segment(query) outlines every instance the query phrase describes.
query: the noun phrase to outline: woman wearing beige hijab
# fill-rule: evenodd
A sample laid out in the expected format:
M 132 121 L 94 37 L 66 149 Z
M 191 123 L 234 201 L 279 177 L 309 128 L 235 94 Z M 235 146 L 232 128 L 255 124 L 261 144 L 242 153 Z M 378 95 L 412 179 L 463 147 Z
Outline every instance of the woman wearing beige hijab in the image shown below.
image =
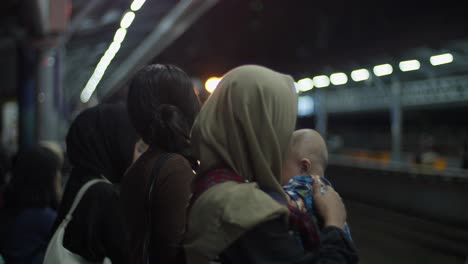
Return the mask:
M 342 230 L 346 217 L 344 206 L 336 192 L 331 187 L 315 188 L 314 193 L 317 208 L 325 222 L 325 228 L 319 233 L 320 239 L 314 236 L 315 228 L 307 221 L 297 221 L 297 211 L 288 206 L 281 184 L 281 166 L 296 122 L 297 100 L 292 78 L 263 67 L 250 65 L 239 67 L 226 74 L 216 90 L 206 102 L 192 128 L 192 144 L 195 155 L 200 159 L 200 167 L 193 185 L 193 194 L 189 207 L 184 249 L 187 263 L 209 263 L 214 260 L 223 263 L 357 263 L 357 257 L 354 248 L 344 235 Z M 290 231 L 297 226 L 309 242 L 309 248 L 302 248 Z

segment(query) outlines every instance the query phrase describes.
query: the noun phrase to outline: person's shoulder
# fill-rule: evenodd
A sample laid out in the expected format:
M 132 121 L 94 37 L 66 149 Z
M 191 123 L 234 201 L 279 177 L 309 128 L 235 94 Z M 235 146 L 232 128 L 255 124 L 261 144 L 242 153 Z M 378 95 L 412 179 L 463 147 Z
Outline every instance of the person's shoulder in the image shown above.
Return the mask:
M 45 216 L 54 218 L 54 220 L 57 214 L 56 210 L 53 209 L 49 207 L 45 208 L 44 207 L 43 213 Z
M 116 187 L 112 183 L 104 181 L 102 181 L 96 183 L 89 187 L 89 188 L 86 192 L 83 197 L 83 199 L 94 199 L 111 196 L 113 197 L 119 194 Z
M 179 154 L 173 153 L 175 154 L 170 154 L 169 158 L 167 160 L 166 165 L 173 166 L 178 166 L 191 167 L 189 161 L 183 156 Z
M 42 214 L 41 213 L 44 222 L 42 223 L 48 228 L 45 230 L 50 230 L 52 227 L 53 223 L 54 223 L 57 216 L 57 212 L 53 209 L 49 207 L 43 209 Z
M 169 176 L 170 175 L 175 173 L 177 174 L 188 175 L 192 176 L 193 172 L 192 168 L 188 160 L 183 156 L 179 154 L 170 154 L 170 155 L 164 164 L 165 165 L 162 165 L 160 173 L 161 177 Z

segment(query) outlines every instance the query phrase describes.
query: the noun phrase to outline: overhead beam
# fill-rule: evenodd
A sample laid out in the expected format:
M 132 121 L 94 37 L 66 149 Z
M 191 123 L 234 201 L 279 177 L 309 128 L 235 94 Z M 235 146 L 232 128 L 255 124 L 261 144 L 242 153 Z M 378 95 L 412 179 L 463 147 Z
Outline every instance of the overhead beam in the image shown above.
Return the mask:
M 115 71 L 111 73 L 113 77 L 107 79 L 97 87 L 101 94 L 109 94 L 123 86 L 139 68 L 148 63 L 158 55 L 183 33 L 201 16 L 218 2 L 218 0 L 183 0 L 178 3 L 166 16 L 162 18 L 160 22 L 152 32 L 134 50 Z
M 79 25 L 86 16 L 92 12 L 98 5 L 102 4 L 103 0 L 89 0 L 84 6 L 74 17 L 71 21 L 69 26 L 67 30 L 64 34 L 62 34 L 59 40 L 59 45 L 63 46 L 64 45 L 66 44 L 69 39 L 70 39 L 77 29 Z

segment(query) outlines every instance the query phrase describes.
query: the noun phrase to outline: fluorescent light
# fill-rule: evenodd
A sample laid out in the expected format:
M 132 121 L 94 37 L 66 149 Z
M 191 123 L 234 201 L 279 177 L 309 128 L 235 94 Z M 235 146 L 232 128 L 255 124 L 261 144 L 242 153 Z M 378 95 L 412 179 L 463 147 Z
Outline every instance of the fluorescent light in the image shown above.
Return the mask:
M 399 67 L 401 71 L 405 72 L 412 71 L 420 69 L 420 62 L 417 60 L 409 60 L 405 61 L 401 61 L 399 64 Z
M 101 67 L 105 67 L 106 69 L 114 57 L 114 55 L 109 53 L 110 52 L 106 52 L 106 53 L 101 59 L 96 67 L 96 68 Z
M 107 51 L 110 53 L 110 54 L 114 54 L 115 55 L 119 50 L 121 46 L 121 44 L 116 42 L 112 42 L 109 47 L 108 50 L 105 52 L 107 53 Z
M 127 30 L 123 28 L 119 28 L 116 32 L 114 36 L 113 42 L 120 43 L 118 44 L 122 43 L 125 38 L 127 31 Z
M 348 78 L 346 74 L 341 72 L 337 73 L 335 73 L 331 74 L 330 79 L 331 83 L 334 85 L 342 85 L 347 83 L 348 82 Z
M 108 51 L 107 51 L 101 59 L 96 67 L 99 67 L 101 65 L 106 65 L 106 67 L 109 65 L 114 56 Z
M 389 75 L 393 73 L 393 67 L 389 64 L 381 64 L 383 65 L 378 65 L 373 68 L 373 71 L 376 76 L 382 76 Z
M 351 78 L 356 82 L 367 80 L 369 79 L 370 75 L 369 71 L 366 69 L 359 69 L 351 72 Z
M 302 79 L 297 82 L 299 91 L 303 92 L 311 90 L 314 87 L 313 80 L 309 78 L 305 78 L 303 79 Z
M 320 88 L 326 87 L 330 85 L 330 81 L 328 77 L 329 76 L 323 75 L 319 75 L 321 76 L 315 76 L 313 79 L 313 83 L 315 87 Z
M 120 48 L 120 44 L 119 46 L 115 45 L 111 46 L 113 47 L 110 46 L 103 56 L 104 58 L 104 60 L 109 60 L 109 62 L 113 59 Z
M 453 55 L 449 53 L 445 53 L 447 54 L 443 54 L 432 56 L 430 58 L 430 63 L 434 66 L 436 66 L 446 64 L 453 62 Z
M 221 80 L 221 78 L 217 77 L 209 77 L 205 83 L 205 88 L 209 93 L 213 93 L 213 91 L 214 91 Z
M 87 83 L 80 96 L 81 101 L 84 103 L 88 102 L 95 90 L 100 81 L 102 76 L 99 76 L 94 73 L 93 73 L 92 77 L 89 79 Z
M 104 65 L 100 67 L 100 65 L 98 65 L 98 66 L 95 70 L 93 74 L 93 76 L 95 76 L 101 78 L 102 78 L 102 77 L 104 74 L 107 67 L 108 66 Z
M 109 59 L 101 60 L 96 67 L 95 72 L 94 70 L 93 76 L 96 75 L 101 75 L 102 78 L 102 76 L 106 70 L 110 63 L 111 59 L 110 57 Z
M 80 96 L 80 100 L 84 103 L 88 102 L 90 98 L 89 92 L 87 92 L 88 88 L 88 85 L 86 85 L 85 89 L 87 90 L 83 90 Z
M 80 96 L 80 100 L 84 103 L 88 102 L 96 88 L 98 83 L 95 78 L 90 78 L 87 83 Z
M 131 11 L 128 11 L 123 17 L 120 23 L 120 27 L 124 29 L 127 29 L 132 23 L 135 17 L 135 13 Z
M 146 0 L 134 0 L 131 5 L 130 8 L 133 12 L 137 11 L 142 7 Z
M 80 96 L 80 100 L 84 103 L 88 102 L 102 78 L 110 63 L 120 48 L 120 43 L 112 42 L 107 50 L 99 62 L 94 71 L 92 75 L 88 81 Z
M 314 112 L 314 101 L 312 97 L 310 96 L 299 96 L 298 99 L 298 116 L 309 116 L 313 114 Z
M 95 90 L 97 86 L 100 81 L 102 76 L 96 72 L 96 69 L 95 71 L 91 77 L 88 81 L 80 96 L 80 100 L 84 103 L 87 103 L 91 97 Z
M 91 97 L 106 71 L 112 60 L 118 52 L 126 36 L 127 30 L 125 29 L 129 28 L 135 18 L 135 14 L 133 11 L 139 10 L 145 2 L 147 0 L 134 0 L 130 7 L 131 11 L 127 11 L 123 16 L 120 23 L 120 27 L 115 33 L 113 41 L 109 46 L 105 53 L 101 58 L 94 71 L 81 93 L 80 98 L 83 103 L 87 103 Z

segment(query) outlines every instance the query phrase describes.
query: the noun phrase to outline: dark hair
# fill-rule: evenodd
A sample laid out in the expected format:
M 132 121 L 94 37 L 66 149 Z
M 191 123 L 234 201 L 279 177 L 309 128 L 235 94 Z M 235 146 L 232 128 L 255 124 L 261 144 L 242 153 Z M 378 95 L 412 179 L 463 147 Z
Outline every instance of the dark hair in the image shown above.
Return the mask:
M 6 189 L 5 198 L 7 207 L 12 209 L 39 208 L 50 207 L 54 209 L 58 207 L 58 195 L 56 191 L 56 181 L 57 173 L 61 166 L 60 159 L 55 153 L 44 147 L 39 146 L 26 150 L 21 150 L 16 156 L 13 162 L 12 177 Z
M 147 66 L 140 70 L 130 82 L 127 101 L 128 110 L 130 118 L 137 132 L 141 137 L 145 143 L 152 147 L 156 147 L 168 152 L 172 152 L 183 153 L 190 145 L 190 130 L 197 115 L 200 109 L 200 103 L 194 91 L 194 88 L 190 78 L 185 72 L 176 66 L 156 64 Z

